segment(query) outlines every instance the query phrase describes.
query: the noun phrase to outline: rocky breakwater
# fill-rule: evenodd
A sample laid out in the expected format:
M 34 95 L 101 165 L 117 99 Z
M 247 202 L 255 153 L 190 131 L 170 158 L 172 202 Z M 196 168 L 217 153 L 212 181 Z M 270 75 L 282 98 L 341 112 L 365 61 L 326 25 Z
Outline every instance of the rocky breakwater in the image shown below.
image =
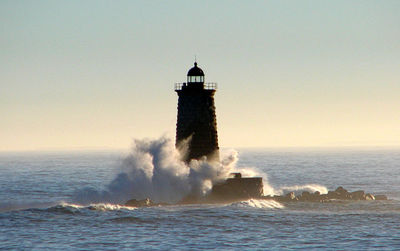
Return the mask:
M 320 192 L 311 193 L 307 191 L 302 192 L 301 194 L 297 195 L 293 192 L 288 193 L 282 196 L 262 196 L 262 199 L 271 199 L 280 202 L 321 202 L 348 201 L 362 201 L 383 200 L 387 200 L 387 196 L 383 195 L 375 195 L 368 193 L 363 192 L 365 191 L 360 190 L 352 192 L 347 191 L 347 190 L 340 186 L 335 191 L 330 191 L 326 194 L 320 194 Z
M 163 203 L 158 203 L 154 202 L 148 198 L 141 200 L 132 199 L 126 202 L 124 206 L 137 207 L 148 207 L 172 205 L 193 204 L 216 203 L 224 203 L 245 200 L 252 198 L 257 199 L 274 200 L 280 202 L 317 202 L 322 203 L 342 201 L 362 201 L 385 200 L 389 199 L 384 195 L 374 195 L 361 190 L 350 192 L 340 186 L 335 191 L 330 191 L 326 194 L 320 194 L 320 192 L 311 193 L 307 191 L 305 191 L 297 195 L 293 192 L 287 193 L 286 195 L 264 196 L 260 195 L 258 189 L 256 193 L 247 194 L 240 193 L 236 190 L 225 189 L 222 185 L 221 192 L 219 187 L 215 188 L 209 195 L 201 198 L 195 197 L 195 198 L 188 196 L 181 201 L 175 204 Z M 229 185 L 227 187 L 242 187 L 235 184 L 235 186 Z M 225 198 L 220 196 L 225 195 Z M 221 197 L 214 197 L 218 195 Z
M 149 199 L 149 198 L 145 198 L 147 199 L 139 200 L 134 199 L 128 200 L 125 204 L 125 206 L 134 207 L 150 207 L 157 206 L 170 205 L 167 203 L 156 203 Z

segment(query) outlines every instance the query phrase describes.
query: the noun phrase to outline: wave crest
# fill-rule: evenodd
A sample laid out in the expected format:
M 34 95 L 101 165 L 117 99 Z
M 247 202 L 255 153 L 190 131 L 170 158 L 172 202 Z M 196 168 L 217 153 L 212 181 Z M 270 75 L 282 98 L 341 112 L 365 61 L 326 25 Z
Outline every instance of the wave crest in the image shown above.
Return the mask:
M 231 205 L 239 207 L 261 208 L 268 209 L 281 209 L 285 208 L 285 206 L 278 202 L 273 200 L 253 199 L 249 199 L 249 200 L 232 203 Z
M 277 191 L 280 196 L 289 192 L 301 193 L 303 191 L 307 191 L 311 193 L 314 193 L 318 191 L 321 194 L 327 194 L 328 192 L 328 191 L 327 187 L 317 184 L 304 184 L 306 185 L 302 185 L 286 186 L 282 187 Z

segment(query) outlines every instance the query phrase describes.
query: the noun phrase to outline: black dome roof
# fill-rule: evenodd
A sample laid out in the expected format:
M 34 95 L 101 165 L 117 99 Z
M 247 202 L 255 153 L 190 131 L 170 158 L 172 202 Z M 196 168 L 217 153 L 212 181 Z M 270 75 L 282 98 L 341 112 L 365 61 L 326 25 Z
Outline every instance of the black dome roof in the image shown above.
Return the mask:
M 187 74 L 187 76 L 204 76 L 204 73 L 202 69 L 198 67 L 197 66 L 197 62 L 195 62 L 194 65 L 194 67 L 189 70 Z

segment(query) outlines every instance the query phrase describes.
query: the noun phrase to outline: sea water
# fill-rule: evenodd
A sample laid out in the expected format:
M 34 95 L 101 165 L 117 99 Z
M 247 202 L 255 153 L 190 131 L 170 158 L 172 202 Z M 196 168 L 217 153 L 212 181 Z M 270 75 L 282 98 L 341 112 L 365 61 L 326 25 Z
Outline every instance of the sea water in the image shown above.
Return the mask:
M 350 191 L 361 190 L 375 194 L 386 194 L 390 199 L 386 201 L 357 201 L 326 203 L 301 202 L 295 203 L 282 203 L 254 199 L 229 204 L 180 205 L 161 206 L 145 208 L 131 208 L 112 202 L 78 203 L 75 196 L 90 186 L 91 191 L 104 191 L 119 175 L 127 153 L 117 152 L 58 152 L 36 153 L 0 153 L 0 249 L 30 250 L 59 249 L 109 250 L 124 249 L 155 250 L 223 249 L 247 249 L 274 250 L 295 249 L 360 250 L 400 250 L 400 150 L 349 150 L 296 150 L 240 149 L 236 168 L 251 168 L 264 176 L 267 192 L 282 193 L 289 191 L 332 189 L 342 186 Z

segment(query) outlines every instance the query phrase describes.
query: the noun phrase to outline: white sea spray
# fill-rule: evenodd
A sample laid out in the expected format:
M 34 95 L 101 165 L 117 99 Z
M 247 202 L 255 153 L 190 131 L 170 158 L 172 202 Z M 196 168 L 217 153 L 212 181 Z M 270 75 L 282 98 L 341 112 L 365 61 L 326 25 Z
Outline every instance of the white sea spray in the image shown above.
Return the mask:
M 235 165 L 238 160 L 236 151 L 229 151 L 223 155 L 220 162 L 214 161 L 209 162 L 206 158 L 198 160 L 193 160 L 188 164 L 181 160 L 180 152 L 176 150 L 172 139 L 165 137 L 157 139 L 134 140 L 131 152 L 128 155 L 123 161 L 121 166 L 122 170 L 103 190 L 98 190 L 91 188 L 86 188 L 77 190 L 73 198 L 73 202 L 85 204 L 94 203 L 123 203 L 132 198 L 139 199 L 149 198 L 155 201 L 162 202 L 176 202 L 190 193 L 198 195 L 205 195 L 211 188 L 213 183 L 226 179 L 235 168 Z
M 122 204 L 131 199 L 140 199 L 150 198 L 152 201 L 173 203 L 177 202 L 187 195 L 190 194 L 198 196 L 203 196 L 207 194 L 215 183 L 220 182 L 228 178 L 231 172 L 238 172 L 242 173 L 243 177 L 262 177 L 264 186 L 264 195 L 279 195 L 293 191 L 305 191 L 327 193 L 326 187 L 315 184 L 288 186 L 277 188 L 272 187 L 269 183 L 267 174 L 254 167 L 236 167 L 238 160 L 238 152 L 232 149 L 221 152 L 221 161 L 209 161 L 205 158 L 198 160 L 193 160 L 189 163 L 185 163 L 182 159 L 181 154 L 186 147 L 181 145 L 178 151 L 171 138 L 163 136 L 157 139 L 148 139 L 134 140 L 131 151 L 121 163 L 121 172 L 107 185 L 101 190 L 88 187 L 76 190 L 71 203 L 76 203 L 84 205 L 88 205 L 92 203 L 103 203 Z

